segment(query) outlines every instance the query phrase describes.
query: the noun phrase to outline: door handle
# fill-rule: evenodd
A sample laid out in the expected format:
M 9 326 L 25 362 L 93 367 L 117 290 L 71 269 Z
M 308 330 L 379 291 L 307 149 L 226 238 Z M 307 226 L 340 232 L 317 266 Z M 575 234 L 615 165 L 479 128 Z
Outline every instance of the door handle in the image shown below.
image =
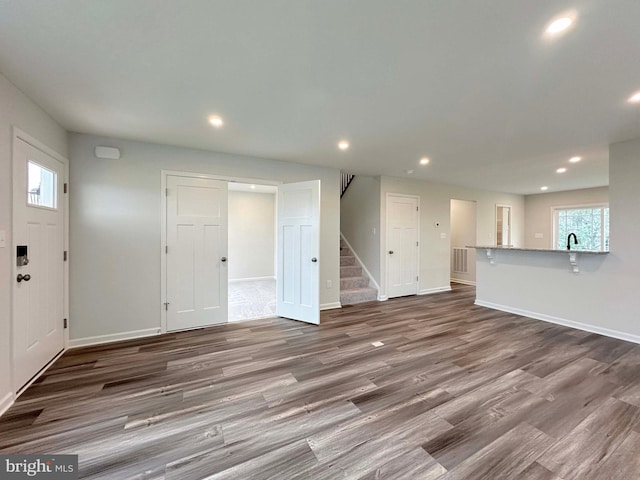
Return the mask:
M 23 281 L 23 280 L 26 282 L 30 281 L 31 277 L 30 274 L 24 274 L 26 275 L 18 274 L 17 277 L 17 282 L 19 283 Z
M 314 263 L 318 262 L 317 261 L 317 258 L 315 257 L 314 257 L 310 260 Z
M 227 258 L 226 257 L 222 257 L 221 260 L 221 262 L 226 262 L 227 260 Z
M 391 250 L 387 253 L 392 254 L 395 252 L 392 250 Z

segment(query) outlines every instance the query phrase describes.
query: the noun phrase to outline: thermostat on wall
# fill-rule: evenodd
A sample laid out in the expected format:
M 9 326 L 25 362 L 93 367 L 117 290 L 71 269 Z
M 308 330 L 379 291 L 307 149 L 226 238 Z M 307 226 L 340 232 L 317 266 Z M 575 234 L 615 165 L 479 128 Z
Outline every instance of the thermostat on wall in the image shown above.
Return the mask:
M 121 154 L 119 149 L 114 147 L 100 146 L 95 146 L 95 155 L 97 158 L 108 159 L 116 159 L 114 160 L 120 159 Z

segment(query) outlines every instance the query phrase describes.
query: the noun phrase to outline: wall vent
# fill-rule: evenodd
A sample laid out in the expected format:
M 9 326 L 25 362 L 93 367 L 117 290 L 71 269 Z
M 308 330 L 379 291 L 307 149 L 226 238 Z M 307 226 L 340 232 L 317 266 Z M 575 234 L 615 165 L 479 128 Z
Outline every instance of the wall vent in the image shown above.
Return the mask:
M 462 248 L 454 247 L 452 253 L 452 272 L 464 274 L 468 273 L 468 248 Z

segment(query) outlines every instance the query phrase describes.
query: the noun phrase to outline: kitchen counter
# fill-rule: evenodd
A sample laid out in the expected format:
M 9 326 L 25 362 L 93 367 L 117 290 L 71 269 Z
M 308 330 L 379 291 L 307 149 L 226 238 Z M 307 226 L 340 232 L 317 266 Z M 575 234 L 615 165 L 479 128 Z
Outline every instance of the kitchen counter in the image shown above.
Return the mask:
M 503 246 L 491 246 L 481 245 L 479 246 L 468 246 L 465 248 L 486 249 L 506 250 L 513 251 L 538 252 L 555 253 L 574 253 L 597 254 L 608 254 L 608 251 L 579 250 L 562 250 L 548 249 L 530 248 L 526 248 Z
M 553 254 L 568 254 L 569 263 L 571 266 L 573 273 L 579 273 L 578 256 L 580 254 L 593 255 L 601 255 L 608 254 L 608 251 L 575 250 L 565 250 L 543 249 L 526 248 L 503 246 L 492 246 L 482 245 L 480 246 L 467 246 L 467 248 L 484 249 L 491 265 L 495 265 L 496 261 L 496 251 L 517 253 L 518 252 L 530 253 Z

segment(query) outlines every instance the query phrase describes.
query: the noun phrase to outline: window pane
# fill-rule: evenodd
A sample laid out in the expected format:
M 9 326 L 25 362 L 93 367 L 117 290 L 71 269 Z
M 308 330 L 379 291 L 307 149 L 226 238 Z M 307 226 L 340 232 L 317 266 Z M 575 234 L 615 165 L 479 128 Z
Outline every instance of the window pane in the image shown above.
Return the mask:
M 603 233 L 604 241 L 604 251 L 609 251 L 609 208 L 605 206 L 603 215 L 604 221 L 604 235 Z
M 609 226 L 609 211 L 608 207 L 593 207 L 589 208 L 563 209 L 556 210 L 557 216 L 557 223 L 555 248 L 563 250 L 567 248 L 567 241 L 569 234 L 575 233 L 579 243 L 575 246 L 572 240 L 571 247 L 572 250 L 608 250 Z
M 56 173 L 29 160 L 27 175 L 28 179 L 27 200 L 28 204 L 32 205 L 41 206 L 52 208 L 56 208 L 56 193 L 57 177 Z

